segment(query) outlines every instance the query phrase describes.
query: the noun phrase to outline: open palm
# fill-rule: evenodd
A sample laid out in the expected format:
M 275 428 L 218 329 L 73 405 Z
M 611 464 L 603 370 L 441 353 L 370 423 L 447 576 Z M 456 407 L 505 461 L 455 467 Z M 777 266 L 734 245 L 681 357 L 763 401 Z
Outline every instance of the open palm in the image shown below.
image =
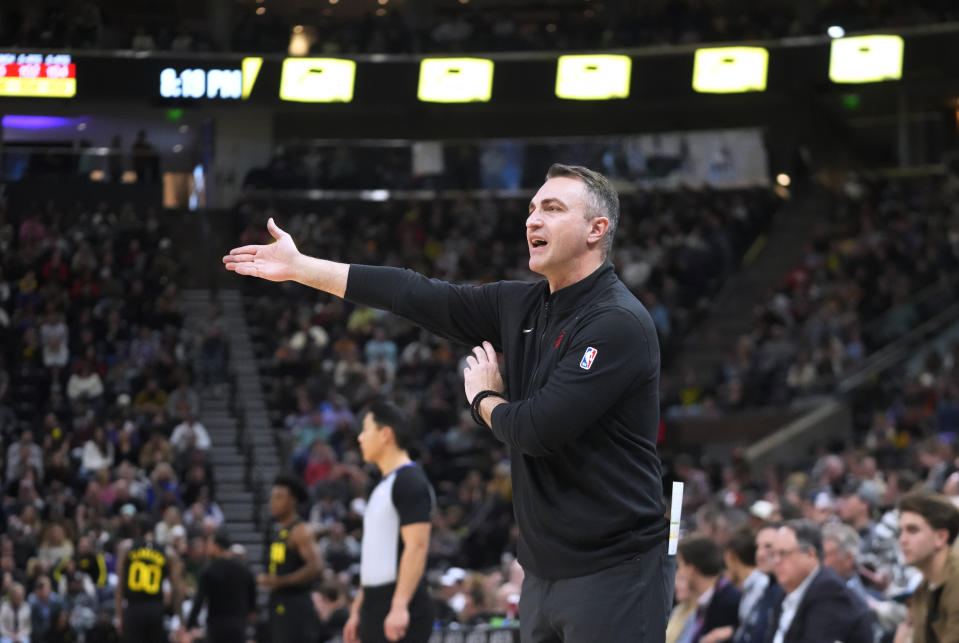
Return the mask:
M 238 274 L 257 277 L 272 281 L 283 281 L 295 279 L 295 266 L 300 254 L 290 234 L 281 230 L 271 217 L 267 223 L 268 230 L 276 241 L 270 244 L 260 245 L 249 245 L 232 249 L 229 254 L 223 257 L 225 268 Z

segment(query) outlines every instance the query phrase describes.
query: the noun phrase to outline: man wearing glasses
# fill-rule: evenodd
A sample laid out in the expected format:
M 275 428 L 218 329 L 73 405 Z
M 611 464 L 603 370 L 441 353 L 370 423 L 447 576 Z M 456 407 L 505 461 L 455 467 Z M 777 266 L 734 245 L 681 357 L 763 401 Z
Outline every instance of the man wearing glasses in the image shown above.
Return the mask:
M 872 617 L 866 605 L 849 591 L 837 573 L 822 565 L 823 550 L 819 526 L 805 521 L 790 521 L 777 530 L 772 553 L 775 577 L 786 593 L 774 614 L 772 628 L 774 635 L 771 643 L 819 643 L 837 641 L 845 643 L 873 643 Z

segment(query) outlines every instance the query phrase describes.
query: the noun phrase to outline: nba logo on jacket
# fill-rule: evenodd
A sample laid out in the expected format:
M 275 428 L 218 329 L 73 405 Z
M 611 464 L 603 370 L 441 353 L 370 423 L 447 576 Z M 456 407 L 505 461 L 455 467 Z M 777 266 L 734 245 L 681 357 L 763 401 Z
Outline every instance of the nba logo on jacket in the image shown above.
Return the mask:
M 588 370 L 590 369 L 597 354 L 598 350 L 592 347 L 588 347 L 585 352 L 579 366 L 584 370 Z

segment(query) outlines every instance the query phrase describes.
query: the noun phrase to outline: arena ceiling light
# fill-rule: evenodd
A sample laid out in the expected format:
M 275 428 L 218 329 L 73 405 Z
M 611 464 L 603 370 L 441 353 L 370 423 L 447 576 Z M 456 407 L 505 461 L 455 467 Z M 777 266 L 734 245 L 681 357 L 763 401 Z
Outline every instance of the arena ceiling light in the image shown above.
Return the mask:
M 418 89 L 418 97 L 420 101 L 446 103 L 488 102 L 491 97 L 494 64 L 492 60 L 473 58 L 426 58 L 421 61 Z
M 832 41 L 829 74 L 831 80 L 836 83 L 862 83 L 877 82 L 901 79 L 904 47 L 904 40 L 898 35 L 871 35 L 836 39 Z
M 765 91 L 767 82 L 768 52 L 765 48 L 755 47 L 724 47 L 696 49 L 692 84 L 695 91 L 703 93 L 737 93 L 755 91 Z
M 618 55 L 567 55 L 558 58 L 555 95 L 561 99 L 581 100 L 605 100 L 629 98 L 631 71 L 631 60 L 628 56 Z
M 242 88 L 241 97 L 245 100 L 249 98 L 254 86 L 263 62 L 263 57 L 247 57 L 242 60 L 241 66 L 242 74 Z
M 283 61 L 281 80 L 280 99 L 287 101 L 317 103 L 328 102 L 351 102 L 353 98 L 356 63 L 351 60 L 327 58 L 288 58 Z

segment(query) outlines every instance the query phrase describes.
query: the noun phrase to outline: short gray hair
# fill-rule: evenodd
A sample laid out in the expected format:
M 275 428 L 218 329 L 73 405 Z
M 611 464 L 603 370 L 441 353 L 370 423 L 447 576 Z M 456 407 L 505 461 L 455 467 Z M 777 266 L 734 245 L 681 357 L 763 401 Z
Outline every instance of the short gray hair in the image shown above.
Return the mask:
M 839 551 L 853 557 L 853 559 L 858 560 L 861 548 L 861 538 L 857 531 L 849 525 L 842 523 L 835 522 L 826 524 L 823 528 L 822 533 L 822 541 L 829 540 L 835 543 Z
M 786 522 L 782 527 L 790 530 L 794 533 L 798 545 L 801 550 L 810 551 L 816 556 L 817 560 L 822 561 L 823 556 L 821 531 L 818 525 L 807 520 L 799 519 Z
M 609 220 L 609 226 L 603 241 L 604 258 L 609 255 L 618 225 L 620 213 L 620 207 L 618 193 L 607 178 L 599 173 L 582 166 L 558 164 L 552 164 L 547 173 L 546 180 L 559 177 L 577 178 L 586 185 L 587 220 L 603 216 Z

